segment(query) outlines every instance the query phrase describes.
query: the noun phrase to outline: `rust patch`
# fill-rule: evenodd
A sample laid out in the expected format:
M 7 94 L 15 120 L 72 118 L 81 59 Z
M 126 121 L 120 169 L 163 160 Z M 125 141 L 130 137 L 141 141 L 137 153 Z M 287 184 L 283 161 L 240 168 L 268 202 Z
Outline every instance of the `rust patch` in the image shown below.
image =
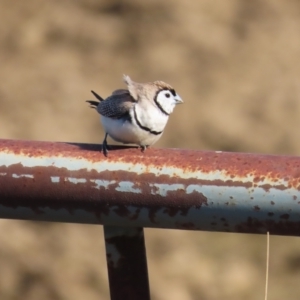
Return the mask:
M 279 185 L 273 184 L 275 185 L 266 184 L 264 185 L 263 185 L 258 186 L 262 188 L 266 191 L 269 192 L 269 191 L 271 188 L 283 191 L 287 189 L 292 187 L 292 185 L 291 184 L 287 186 L 287 187 L 281 184 Z
M 140 208 L 137 208 L 132 216 L 130 216 L 130 220 L 134 221 L 135 220 L 138 218 L 141 210 Z
M 255 211 L 260 211 L 260 207 L 257 205 L 255 205 L 254 208 Z
M 283 219 L 287 220 L 291 217 L 290 216 L 289 214 L 284 214 L 280 215 L 280 218 Z
M 154 207 L 151 207 L 149 210 L 149 218 L 151 223 L 156 224 L 157 222 L 155 221 L 156 213 L 162 208 L 158 206 Z
M 262 180 L 261 179 L 259 176 L 255 176 L 257 177 L 254 177 L 253 182 L 256 183 Z
M 178 214 L 183 215 L 181 216 L 185 216 L 187 215 L 190 208 L 188 207 L 182 207 L 184 208 L 177 207 L 179 208 L 173 207 L 169 207 L 171 208 L 165 208 L 163 209 L 163 213 L 168 214 L 168 216 L 173 217 L 177 215 Z
M 114 212 L 121 217 L 124 217 L 129 218 L 131 214 L 129 210 L 126 206 L 123 206 L 119 205 L 118 207 L 113 209 Z

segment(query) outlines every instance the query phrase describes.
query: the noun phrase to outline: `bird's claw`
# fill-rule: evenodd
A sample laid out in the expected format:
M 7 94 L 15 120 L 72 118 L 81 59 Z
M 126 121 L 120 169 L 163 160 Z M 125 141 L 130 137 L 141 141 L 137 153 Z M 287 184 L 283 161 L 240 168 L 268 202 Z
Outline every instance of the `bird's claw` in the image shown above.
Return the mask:
M 102 151 L 105 157 L 109 156 L 108 155 L 108 151 L 109 147 L 107 143 L 107 134 L 106 134 L 102 144 Z

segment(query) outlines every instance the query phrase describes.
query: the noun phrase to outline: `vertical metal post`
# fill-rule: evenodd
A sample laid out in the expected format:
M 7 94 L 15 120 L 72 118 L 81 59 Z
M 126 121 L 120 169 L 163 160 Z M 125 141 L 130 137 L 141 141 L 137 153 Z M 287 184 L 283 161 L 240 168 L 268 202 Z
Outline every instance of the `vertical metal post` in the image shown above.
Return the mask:
M 139 299 L 150 300 L 150 295 L 149 286 L 147 265 L 145 243 L 143 228 L 130 227 L 104 226 L 104 231 L 106 247 L 106 252 L 111 300 L 141 300 Z

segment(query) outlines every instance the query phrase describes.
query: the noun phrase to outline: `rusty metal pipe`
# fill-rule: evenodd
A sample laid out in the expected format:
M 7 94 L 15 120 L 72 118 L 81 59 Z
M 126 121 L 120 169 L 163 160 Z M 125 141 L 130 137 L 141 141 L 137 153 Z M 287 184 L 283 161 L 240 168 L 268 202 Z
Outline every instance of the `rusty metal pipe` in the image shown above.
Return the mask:
M 233 232 L 264 233 L 268 231 L 272 234 L 300 236 L 300 157 L 263 155 L 242 153 L 206 152 L 175 149 L 150 149 L 143 153 L 137 148 L 116 147 L 109 152 L 109 157 L 105 158 L 100 151 L 101 145 L 5 140 L 0 140 L 0 218 L 88 223 L 118 226 L 170 228 Z

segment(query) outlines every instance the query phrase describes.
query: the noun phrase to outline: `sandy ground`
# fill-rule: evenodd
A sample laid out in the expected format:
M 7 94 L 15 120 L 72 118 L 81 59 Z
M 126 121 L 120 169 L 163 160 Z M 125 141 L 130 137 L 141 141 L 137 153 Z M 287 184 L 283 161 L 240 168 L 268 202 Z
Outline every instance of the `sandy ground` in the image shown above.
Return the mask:
M 0 138 L 97 143 L 102 141 L 103 133 L 97 116 L 83 101 L 91 97 L 91 88 L 105 97 L 114 89 L 124 86 L 121 79 L 123 73 L 130 74 L 135 81 L 163 80 L 173 85 L 185 102 L 171 117 L 164 135 L 155 147 L 170 147 L 279 154 L 299 154 L 300 99 L 300 2 L 295 0 L 282 1 L 278 0 L 220 0 L 130 1 L 63 0 L 59 1 L 17 0 L 0 0 Z M 0 220 L 0 299 L 31 299 L 60 300 L 67 299 L 109 299 L 102 227 L 96 226 L 24 222 Z M 175 300 L 206 299 L 262 299 L 264 295 L 266 236 L 146 229 L 146 237 L 151 291 L 153 300 L 171 299 Z M 269 299 L 300 299 L 300 239 L 284 237 L 271 237 Z

